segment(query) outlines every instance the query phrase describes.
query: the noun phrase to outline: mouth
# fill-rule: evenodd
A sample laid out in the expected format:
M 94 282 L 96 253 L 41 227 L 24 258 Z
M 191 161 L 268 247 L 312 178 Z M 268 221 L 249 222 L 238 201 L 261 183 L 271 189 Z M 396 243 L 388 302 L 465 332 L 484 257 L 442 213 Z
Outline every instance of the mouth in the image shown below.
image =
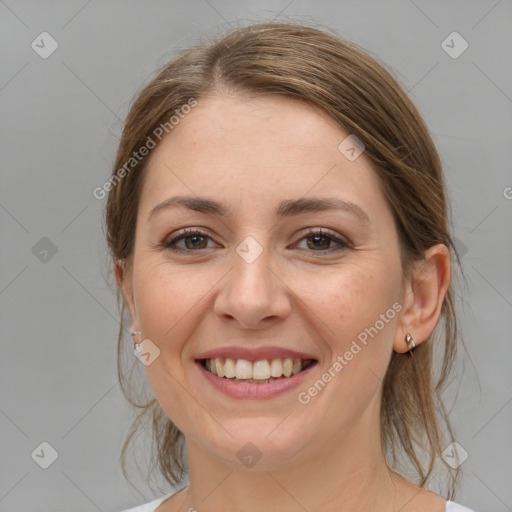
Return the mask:
M 228 381 L 251 384 L 266 384 L 276 381 L 289 379 L 311 367 L 318 363 L 317 359 L 284 358 L 264 359 L 253 361 L 245 359 L 225 357 L 217 357 L 213 358 L 203 359 L 196 360 L 206 371 L 222 379 Z

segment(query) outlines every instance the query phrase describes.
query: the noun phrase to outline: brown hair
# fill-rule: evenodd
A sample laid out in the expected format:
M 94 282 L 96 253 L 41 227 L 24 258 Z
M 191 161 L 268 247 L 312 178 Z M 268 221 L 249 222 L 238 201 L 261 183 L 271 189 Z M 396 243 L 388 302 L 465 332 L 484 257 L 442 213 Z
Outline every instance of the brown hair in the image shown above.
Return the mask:
M 441 162 L 424 121 L 402 88 L 387 70 L 366 52 L 354 45 L 315 27 L 289 23 L 261 23 L 233 30 L 212 41 L 201 42 L 182 53 L 159 71 L 156 77 L 139 92 L 127 116 L 112 175 L 119 177 L 119 171 L 154 131 L 192 98 L 199 101 L 209 95 L 224 94 L 280 95 L 304 101 L 322 109 L 350 133 L 355 135 L 364 143 L 366 155 L 373 161 L 385 195 L 393 212 L 400 240 L 400 251 L 405 276 L 415 261 L 422 260 L 424 251 L 435 244 L 444 243 L 460 261 L 449 231 L 449 216 Z M 441 396 L 456 354 L 457 325 L 454 304 L 454 291 L 452 283 L 445 297 L 441 314 L 445 325 L 438 325 L 430 337 L 409 354 L 393 353 L 385 378 L 381 406 L 381 429 L 383 448 L 390 464 L 397 466 L 403 454 L 416 473 L 418 484 L 423 487 L 435 472 L 435 464 L 440 461 L 450 474 L 448 498 L 453 498 L 460 473 L 448 467 L 441 456 L 445 434 L 453 442 L 453 434 Z M 184 436 L 163 412 L 154 397 L 141 404 L 132 399 L 121 369 L 125 306 L 117 289 L 121 318 L 118 343 L 118 372 L 123 392 L 132 405 L 142 409 L 133 423 L 120 456 L 124 475 L 127 448 L 138 428 L 139 421 L 148 413 L 153 417 L 153 437 L 157 463 L 165 479 L 173 486 L 181 481 L 185 471 L 182 453 Z M 142 187 L 147 158 L 135 164 L 109 191 L 105 217 L 109 250 L 114 263 L 129 266 L 133 252 L 138 202 Z M 439 369 L 435 363 L 434 346 L 440 357 Z

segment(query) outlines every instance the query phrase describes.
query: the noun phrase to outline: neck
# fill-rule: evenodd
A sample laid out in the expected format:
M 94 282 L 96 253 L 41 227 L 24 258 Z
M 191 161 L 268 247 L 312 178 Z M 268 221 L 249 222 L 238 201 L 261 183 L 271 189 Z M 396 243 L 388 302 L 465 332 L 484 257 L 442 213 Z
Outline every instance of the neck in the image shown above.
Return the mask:
M 257 465 L 250 469 L 238 470 L 205 453 L 204 449 L 187 440 L 190 483 L 187 496 L 181 510 L 198 510 L 206 512 L 233 512 L 242 510 L 246 512 L 306 510 L 310 512 L 322 511 L 351 512 L 355 510 L 378 510 L 382 512 L 392 512 L 399 509 L 399 504 L 403 499 L 403 480 L 387 466 L 382 450 L 379 433 L 359 425 L 357 429 L 342 433 L 339 437 L 303 450 L 289 459 L 284 465 L 259 470 Z

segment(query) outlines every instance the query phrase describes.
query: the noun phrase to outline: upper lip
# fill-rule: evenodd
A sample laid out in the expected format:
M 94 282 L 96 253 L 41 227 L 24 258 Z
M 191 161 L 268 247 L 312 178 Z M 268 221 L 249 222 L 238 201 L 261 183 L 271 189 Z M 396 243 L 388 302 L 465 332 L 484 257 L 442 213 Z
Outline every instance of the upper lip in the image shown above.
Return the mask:
M 300 359 L 307 360 L 316 358 L 309 354 L 275 346 L 269 346 L 257 348 L 253 348 L 238 346 L 228 346 L 209 350 L 201 354 L 196 357 L 197 360 L 204 359 L 223 358 L 244 359 L 250 361 L 257 361 L 267 359 L 284 359 L 288 358 L 293 359 Z

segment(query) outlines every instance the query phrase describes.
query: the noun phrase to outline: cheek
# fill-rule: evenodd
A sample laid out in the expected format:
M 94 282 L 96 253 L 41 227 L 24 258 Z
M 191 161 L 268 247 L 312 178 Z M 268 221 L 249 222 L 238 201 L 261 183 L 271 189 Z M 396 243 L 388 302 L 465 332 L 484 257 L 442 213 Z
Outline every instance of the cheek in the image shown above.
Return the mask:
M 185 270 L 178 267 L 173 267 L 167 263 L 140 263 L 138 271 L 134 276 L 134 291 L 136 299 L 136 308 L 141 327 L 144 335 L 158 345 L 161 351 L 168 352 L 175 352 L 181 348 L 182 341 L 186 340 L 190 331 L 194 329 L 197 319 L 193 321 L 206 302 L 202 300 L 206 297 L 214 282 L 205 272 Z
M 389 262 L 377 261 L 371 254 L 363 261 L 359 260 L 357 264 L 349 264 L 320 280 L 309 280 L 316 285 L 310 292 L 308 303 L 322 322 L 318 323 L 330 360 L 326 366 L 336 364 L 332 371 L 336 374 L 332 387 L 321 399 L 328 401 L 334 399 L 344 404 L 344 412 L 340 410 L 330 412 L 339 420 L 357 414 L 373 399 L 386 372 L 392 351 L 395 326 L 398 318 L 397 306 L 399 297 L 400 267 Z
M 325 278 L 310 280 L 309 295 L 305 286 L 303 298 L 315 313 L 310 318 L 316 317 L 322 320 L 316 326 L 318 331 L 322 330 L 321 334 L 330 358 L 325 365 L 324 377 L 330 379 L 329 374 L 334 376 L 323 392 L 318 393 L 317 404 L 318 410 L 325 411 L 325 423 L 339 427 L 340 423 L 349 424 L 364 411 L 370 402 L 378 401 L 377 392 L 386 372 L 391 354 L 395 326 L 400 308 L 399 299 L 400 268 L 384 262 L 377 262 L 372 258 L 367 258 L 364 265 L 360 260 L 357 265 L 348 264 Z M 341 407 L 332 407 L 336 403 Z
M 399 297 L 399 269 L 387 262 L 380 261 L 368 256 L 365 260 L 347 264 L 328 271 L 319 272 L 313 277 L 305 273 L 294 277 L 294 291 L 321 322 L 323 334 L 332 340 L 331 348 L 341 350 L 362 332 L 376 324 L 378 330 L 386 330 L 396 317 L 396 313 L 392 307 Z M 381 314 L 385 316 L 384 323 L 386 327 L 382 326 Z
M 160 405 L 167 415 L 180 430 L 186 430 L 189 423 L 197 416 L 197 422 L 201 417 L 201 408 L 196 406 L 191 394 L 183 392 L 183 384 L 186 388 L 186 376 L 182 363 L 186 355 L 187 340 L 192 336 L 198 324 L 198 315 L 203 315 L 206 301 L 202 301 L 215 282 L 202 272 L 173 268 L 166 262 L 141 261 L 134 275 L 134 291 L 136 299 L 136 310 L 144 337 L 149 339 L 160 349 L 160 355 L 153 363 L 145 367 L 147 377 L 151 388 Z

